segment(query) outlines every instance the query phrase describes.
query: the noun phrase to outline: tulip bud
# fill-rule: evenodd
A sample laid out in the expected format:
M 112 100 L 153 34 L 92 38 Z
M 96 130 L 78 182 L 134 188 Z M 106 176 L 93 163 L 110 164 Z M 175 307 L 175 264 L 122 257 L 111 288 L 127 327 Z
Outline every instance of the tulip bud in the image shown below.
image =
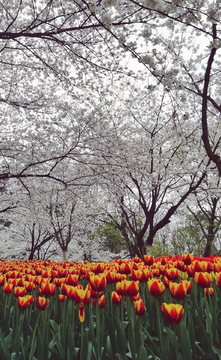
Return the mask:
M 59 294 L 59 300 L 60 302 L 64 302 L 66 299 L 68 297 L 62 294 Z

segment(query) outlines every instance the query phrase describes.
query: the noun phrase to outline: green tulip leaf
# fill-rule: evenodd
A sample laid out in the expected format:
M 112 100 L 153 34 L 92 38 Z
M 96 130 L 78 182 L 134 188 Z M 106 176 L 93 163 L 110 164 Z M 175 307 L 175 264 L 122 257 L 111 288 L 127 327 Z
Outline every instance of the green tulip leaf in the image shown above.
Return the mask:
M 146 348 L 142 345 L 138 354 L 137 360 L 148 360 L 148 356 Z

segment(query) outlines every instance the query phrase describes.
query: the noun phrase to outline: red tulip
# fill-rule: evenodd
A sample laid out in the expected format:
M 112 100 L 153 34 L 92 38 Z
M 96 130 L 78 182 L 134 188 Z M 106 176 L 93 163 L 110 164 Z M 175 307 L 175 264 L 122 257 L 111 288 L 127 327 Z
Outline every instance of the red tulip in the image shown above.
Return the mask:
M 59 274 L 57 270 L 51 270 L 51 277 L 54 278 L 58 278 L 59 276 Z
M 174 281 L 178 279 L 180 275 L 180 271 L 176 268 L 166 268 L 164 272 L 164 273 L 168 280 L 170 280 Z
M 60 302 L 64 302 L 66 300 L 67 296 L 60 294 L 59 295 L 59 300 Z
M 151 255 L 143 255 L 143 260 L 146 265 L 151 266 L 154 262 L 154 257 Z
M 3 289 L 4 293 L 9 294 L 11 293 L 13 288 L 13 284 L 10 284 L 6 282 L 5 283 L 3 287 Z
M 209 296 L 213 297 L 214 295 L 214 289 L 212 288 L 205 288 L 204 291 L 206 296 L 208 297 Z
M 82 302 L 80 305 L 79 303 L 78 313 L 80 322 L 84 322 L 85 316 L 85 310 L 84 305 Z
M 17 278 L 19 272 L 17 271 L 9 271 L 6 273 L 6 277 L 9 278 L 13 279 Z
M 146 309 L 142 300 L 140 299 L 138 300 L 133 302 L 134 308 L 136 315 L 141 316 L 143 316 L 145 312 Z
M 217 273 L 221 272 L 221 262 L 215 262 L 214 265 L 214 273 L 216 273 L 219 272 Z
M 119 273 L 124 274 L 129 274 L 131 273 L 131 269 L 128 263 L 125 263 L 121 264 L 121 265 L 119 269 Z
M 48 283 L 42 283 L 41 286 L 41 295 L 45 295 L 43 296 L 48 297 L 55 295 L 56 289 L 56 285 L 55 285 L 52 283 L 46 282 Z
M 151 269 L 152 275 L 152 277 L 160 277 L 161 273 L 160 275 L 160 269 L 158 268 L 153 268 L 155 269 Z
M 221 272 L 219 272 L 215 274 L 216 284 L 218 288 L 219 286 L 220 291 L 221 289 Z
M 60 278 L 55 278 L 54 277 L 53 282 L 56 286 L 61 286 L 63 284 L 61 280 L 63 279 Z
M 25 287 L 25 278 L 17 278 L 16 281 L 16 286 Z
M 165 286 L 165 287 L 169 288 L 169 283 L 173 280 L 169 280 L 165 275 L 163 278 L 163 282 Z
M 16 285 L 16 280 L 17 282 L 16 278 L 8 278 L 8 284 L 12 285 L 13 287 L 13 289 Z
M 89 284 L 88 284 L 85 290 L 79 287 L 75 287 L 74 294 L 75 301 L 79 304 L 79 308 L 78 311 L 80 322 L 83 322 L 85 317 L 85 312 L 84 305 L 90 303 L 91 295 Z
M 41 277 L 43 278 L 47 278 L 45 279 L 51 278 L 51 274 L 50 270 L 46 269 L 47 270 L 43 269 L 41 271 Z
M 139 290 L 139 281 L 129 281 L 125 280 L 126 286 L 126 295 L 129 296 L 136 296 L 138 294 Z
M 65 284 L 63 284 L 62 293 L 62 295 L 66 296 L 71 300 L 75 300 L 75 288 L 74 286 L 70 286 Z
M 163 303 L 162 306 L 162 310 L 165 318 L 167 322 L 172 323 L 178 323 L 181 321 L 184 310 L 183 311 L 183 306 L 179 304 L 169 304 Z
M 58 273 L 60 278 L 65 277 L 67 277 L 68 273 L 68 269 L 61 267 L 58 268 Z
M 152 273 L 153 272 L 149 271 L 148 267 L 144 267 L 142 268 L 143 276 L 144 281 L 148 281 L 147 280 L 152 278 Z
M 186 268 L 184 262 L 182 261 L 177 261 L 176 268 L 181 271 L 185 271 Z
M 189 265 L 186 266 L 186 271 L 188 275 L 188 276 L 193 278 L 195 275 L 195 265 L 193 264 Z
M 96 263 L 94 270 L 93 270 L 95 274 L 102 273 L 103 273 L 106 267 L 105 263 L 98 263 L 97 265 Z
M 133 261 L 136 263 L 142 263 L 142 260 L 138 257 L 134 257 Z
M 147 284 L 148 284 L 148 288 L 151 295 L 157 297 L 161 296 L 165 288 L 164 284 L 158 279 L 159 280 L 152 279 L 150 280 L 149 280 Z
M 108 271 L 106 274 L 107 285 L 108 284 L 113 283 L 118 281 L 117 276 L 118 274 L 114 271 Z
M 22 287 L 18 286 L 14 288 L 14 295 L 17 299 L 19 296 L 21 297 L 25 295 L 26 291 L 25 287 Z
M 127 295 L 126 287 L 126 283 L 124 282 L 127 280 L 122 280 L 124 281 L 118 282 L 116 284 L 116 291 L 118 295 L 125 296 Z
M 141 299 L 140 296 L 139 292 L 136 296 L 132 296 L 131 298 L 132 302 L 134 302 Z
M 112 302 L 115 304 L 120 304 L 122 301 L 122 296 L 118 294 L 119 293 L 113 291 L 111 295 Z
M 36 305 L 39 310 L 46 310 L 44 309 L 48 308 L 49 304 L 49 299 L 44 298 L 46 297 L 40 297 L 40 295 L 37 299 Z
M 24 285 L 26 289 L 26 291 L 30 292 L 31 291 L 34 289 L 35 289 L 35 285 L 34 282 L 25 281 Z
M 0 275 L 0 286 L 3 286 L 4 285 L 6 280 L 4 275 Z
M 100 309 L 104 308 L 105 304 L 105 295 L 102 295 L 98 300 L 98 305 Z M 97 299 L 93 298 L 93 303 L 95 307 L 96 305 L 96 300 Z
M 130 275 L 130 276 L 133 281 L 137 281 L 142 282 L 147 281 L 148 277 L 147 279 L 146 276 L 145 276 L 143 271 L 141 270 L 132 270 L 131 274 Z
M 186 265 L 190 265 L 192 263 L 192 259 L 193 259 L 192 255 L 188 254 L 182 254 L 181 259 L 184 263 Z
M 30 301 L 29 297 L 25 296 L 25 297 L 22 296 L 21 298 L 19 295 L 17 303 L 18 304 L 18 308 L 22 310 L 24 310 L 30 305 Z
M 181 280 L 180 283 L 186 284 L 185 285 L 187 289 L 187 294 L 190 294 L 192 289 L 192 282 L 190 281 L 185 280 Z
M 211 274 L 210 274 L 206 272 L 196 272 L 195 275 L 194 279 L 198 286 L 203 288 L 207 288 L 209 287 L 212 280 Z
M 98 274 L 100 275 L 91 275 L 90 278 L 90 282 L 91 288 L 95 291 L 99 291 L 97 292 L 103 291 L 106 286 L 107 283 L 106 278 L 105 276 Z
M 169 289 L 171 296 L 175 299 L 179 300 L 184 299 L 187 293 L 187 288 L 185 284 L 183 282 L 178 284 L 176 283 L 170 282 L 169 285 Z
M 90 289 L 88 285 L 84 291 L 82 288 L 75 287 L 74 290 L 74 295 L 75 301 L 79 304 L 88 304 L 90 303 L 91 295 Z
M 33 295 L 28 295 L 24 296 L 28 299 L 29 299 L 29 303 L 32 304 L 34 302 L 34 298 Z
M 63 295 L 67 295 L 67 293 L 68 285 L 67 285 L 63 283 L 62 285 L 61 283 L 61 292 Z
M 194 264 L 195 273 L 196 272 L 209 272 L 211 269 L 211 263 L 207 261 L 196 261 Z
M 79 275 L 73 274 L 69 274 L 67 278 L 67 281 L 68 285 L 75 286 L 77 285 L 79 279 Z
M 89 283 L 88 285 L 88 289 L 89 289 L 91 293 L 91 297 L 95 299 L 98 297 L 100 298 L 102 295 L 102 291 L 100 292 L 94 291 L 91 287 Z

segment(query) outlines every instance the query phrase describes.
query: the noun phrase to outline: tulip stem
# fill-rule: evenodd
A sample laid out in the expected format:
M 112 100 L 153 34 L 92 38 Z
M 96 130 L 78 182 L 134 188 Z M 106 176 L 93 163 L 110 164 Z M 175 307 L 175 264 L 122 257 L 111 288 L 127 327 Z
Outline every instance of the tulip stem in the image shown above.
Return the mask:
M 14 307 L 15 311 L 15 321 L 14 328 L 15 330 L 18 326 L 18 305 L 15 303 Z
M 97 359 L 100 360 L 100 316 L 98 300 L 98 296 L 97 294 L 96 305 L 96 330 L 97 346 Z
M 139 326 L 140 330 L 139 328 L 140 335 L 141 345 L 142 347 L 144 344 L 143 331 L 142 322 L 142 318 L 140 315 L 139 320 Z
M 83 351 L 83 322 L 81 322 L 81 340 L 80 355 L 80 359 L 83 360 L 83 355 L 82 357 Z
M 161 353 L 163 349 L 162 333 L 162 330 L 160 318 L 160 305 L 158 301 L 158 298 L 157 300 L 157 318 L 159 330 L 159 335 L 160 349 Z
M 124 307 L 123 302 L 124 298 L 122 296 L 122 300 L 120 306 L 120 311 L 121 321 L 123 325 L 123 319 L 124 319 L 123 315 L 123 311 Z
M 39 319 L 41 313 L 39 312 L 35 326 L 32 338 L 31 349 L 30 348 L 29 360 L 32 360 L 33 359 L 34 351 L 33 349 L 35 341 L 35 336 L 36 332 Z
M 75 300 L 72 300 L 71 306 L 71 310 L 72 324 L 72 328 L 75 329 Z
M 175 347 L 176 359 L 178 360 L 179 358 L 178 352 L 177 341 L 176 329 L 176 325 L 175 323 L 173 327 L 174 329 L 174 339 Z

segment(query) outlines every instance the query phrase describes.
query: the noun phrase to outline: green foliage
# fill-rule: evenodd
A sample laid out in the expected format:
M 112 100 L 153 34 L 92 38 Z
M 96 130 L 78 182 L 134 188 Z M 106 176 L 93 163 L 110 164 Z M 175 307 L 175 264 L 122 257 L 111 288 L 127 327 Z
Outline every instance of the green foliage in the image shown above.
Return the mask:
M 195 216 L 191 215 L 186 215 L 186 225 L 179 227 L 173 232 L 171 241 L 174 253 L 178 254 L 186 252 L 194 254 L 196 256 L 203 256 L 207 241 L 206 235 L 208 234 L 208 229 L 210 225 L 209 221 L 202 212 L 198 212 Z M 211 247 L 211 253 L 218 253 L 215 244 L 213 243 Z M 220 227 L 220 223 L 215 222 L 215 228 Z
M 186 253 L 184 252 L 192 253 L 197 256 L 198 256 L 202 255 L 206 244 L 206 240 L 202 238 L 202 235 L 198 225 L 194 226 L 195 225 L 191 224 L 181 227 L 179 227 L 173 232 L 172 237 L 172 244 L 174 253 L 178 254 L 179 253 Z
M 159 239 L 154 239 L 154 241 L 152 245 L 150 250 L 151 254 L 152 255 L 156 258 L 160 256 L 169 256 L 169 255 L 171 252 L 168 245 L 164 245 Z
M 126 249 L 125 240 L 121 232 L 116 226 L 114 220 L 108 220 L 110 219 L 106 220 L 105 219 L 105 224 L 97 228 L 96 232 L 99 236 L 103 238 L 104 242 L 104 250 L 109 250 L 113 252 L 113 253 L 117 253 L 122 250 Z

